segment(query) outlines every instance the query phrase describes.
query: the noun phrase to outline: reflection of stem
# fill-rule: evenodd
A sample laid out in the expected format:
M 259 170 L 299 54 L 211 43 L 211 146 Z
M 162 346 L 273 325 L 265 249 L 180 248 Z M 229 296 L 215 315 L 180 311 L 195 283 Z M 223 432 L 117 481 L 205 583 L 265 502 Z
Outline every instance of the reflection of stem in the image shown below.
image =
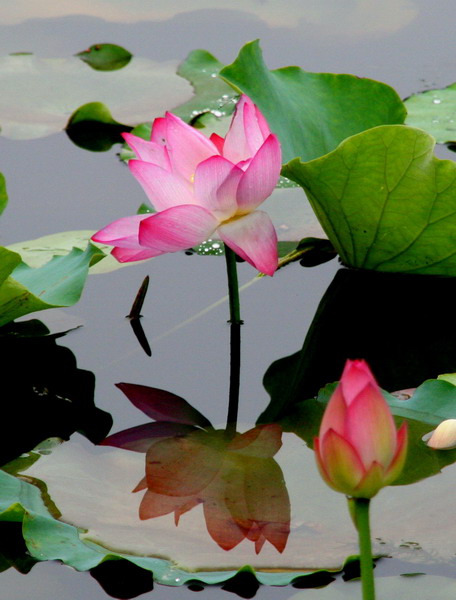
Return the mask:
M 240 376 L 240 346 L 241 338 L 240 334 L 241 328 L 241 323 L 230 323 L 230 346 L 231 350 L 230 371 L 229 403 L 228 410 L 226 432 L 231 437 L 235 434 L 238 415 Z
M 240 333 L 242 322 L 240 318 L 240 307 L 236 260 L 234 252 L 225 245 L 225 254 L 227 270 L 230 314 L 230 378 L 229 401 L 226 430 L 227 436 L 231 437 L 235 434 L 238 415 L 240 376 L 240 344 L 241 338 Z
M 369 519 L 369 513 L 370 499 L 356 498 L 349 498 L 350 507 L 358 533 L 360 554 L 361 575 L 362 587 L 362 596 L 363 600 L 375 600 L 375 590 L 373 570 L 373 565 Z

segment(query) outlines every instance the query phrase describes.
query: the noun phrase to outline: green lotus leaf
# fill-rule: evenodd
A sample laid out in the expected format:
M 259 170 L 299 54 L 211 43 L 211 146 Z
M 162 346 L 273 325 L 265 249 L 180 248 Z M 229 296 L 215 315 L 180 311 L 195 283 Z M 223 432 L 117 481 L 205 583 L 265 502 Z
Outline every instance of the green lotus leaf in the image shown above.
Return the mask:
M 187 122 L 195 122 L 199 116 L 209 112 L 218 117 L 232 115 L 239 95 L 224 81 L 218 75 L 224 65 L 211 54 L 204 50 L 196 50 L 191 52 L 183 62 L 178 66 L 177 74 L 186 79 L 191 83 L 194 89 L 194 98 L 176 108 L 172 111 Z
M 404 101 L 408 113 L 405 123 L 410 126 L 422 129 L 433 136 L 438 143 L 452 143 L 456 142 L 456 82 L 445 88 L 429 90 L 420 93 L 414 94 Z
M 93 230 L 77 230 L 52 234 L 31 240 L 24 241 L 9 245 L 8 249 L 20 255 L 24 263 L 33 268 L 38 268 L 46 264 L 55 256 L 63 256 L 67 254 L 74 248 L 85 249 L 91 237 L 96 232 Z M 102 244 L 94 243 L 93 245 L 100 249 L 105 255 L 105 259 L 90 265 L 90 274 L 104 273 L 112 271 L 132 263 L 120 263 L 110 255 L 112 247 Z
M 111 71 L 121 69 L 129 63 L 132 57 L 131 53 L 122 47 L 114 44 L 105 43 L 101 44 L 94 44 L 87 49 L 78 53 L 75 55 L 95 70 L 106 71 Z
M 363 132 L 344 141 L 336 150 L 325 156 L 307 163 L 296 159 L 284 166 L 284 174 L 299 183 L 304 189 L 324 230 L 345 264 L 359 268 L 395 272 L 443 275 L 456 276 L 456 165 L 451 161 L 437 159 L 433 154 L 434 140 L 429 134 L 417 129 L 398 125 L 379 127 Z
M 67 256 L 56 257 L 41 267 L 36 269 L 31 268 L 21 261 L 20 255 L 5 248 L 0 248 L 0 261 L 1 265 L 0 274 L 0 326 L 26 314 L 54 307 L 70 306 L 78 301 L 84 286 L 90 264 L 96 262 L 105 255 L 93 245 L 89 245 L 85 251 L 75 248 Z
M 220 75 L 238 90 L 250 96 L 264 114 L 273 132 L 280 137 L 284 163 L 298 156 L 303 161 L 309 161 L 332 151 L 347 137 L 379 125 L 403 123 L 406 113 L 403 103 L 395 91 L 386 84 L 352 75 L 307 72 L 297 67 L 288 67 L 270 71 L 264 63 L 258 40 L 244 45 L 235 62 L 220 71 Z

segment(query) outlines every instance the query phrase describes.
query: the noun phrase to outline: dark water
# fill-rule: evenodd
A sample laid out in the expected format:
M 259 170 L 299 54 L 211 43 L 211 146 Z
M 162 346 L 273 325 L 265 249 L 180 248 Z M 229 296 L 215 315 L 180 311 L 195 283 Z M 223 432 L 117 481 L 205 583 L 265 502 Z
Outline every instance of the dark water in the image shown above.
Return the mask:
M 91 14 L 47 18 L 46 10 L 37 15 L 27 6 L 23 14 L 31 19 L 13 23 L 16 11 L 0 8 L 0 54 L 28 50 L 42 57 L 68 57 L 92 43 L 108 41 L 123 45 L 136 55 L 158 60 L 181 59 L 194 48 L 206 48 L 224 62 L 232 62 L 243 43 L 260 36 L 266 60 L 271 68 L 295 63 L 308 70 L 346 72 L 379 79 L 395 87 L 403 97 L 424 88 L 448 85 L 456 79 L 451 47 L 456 6 L 451 2 L 388 2 L 379 14 L 363 14 L 357 2 L 309 4 L 308 14 L 300 9 L 301 26 L 269 25 L 253 13 L 243 12 L 242 3 L 209 9 L 201 3 L 197 9 L 154 22 L 148 14 L 133 22 L 115 22 L 107 4 L 94 1 Z M 74 352 L 79 367 L 94 372 L 96 379 L 95 404 L 114 415 L 114 431 L 141 423 L 139 414 L 114 386 L 117 381 L 129 381 L 166 389 L 185 398 L 215 423 L 224 423 L 229 379 L 228 367 L 229 340 L 227 303 L 220 304 L 201 317 L 175 329 L 224 296 L 226 287 L 223 259 L 178 255 L 164 256 L 147 263 L 90 278 L 79 303 L 62 312 L 85 326 L 59 341 Z M 142 191 L 112 151 L 94 154 L 75 147 L 63 133 L 27 142 L 0 138 L 2 169 L 7 181 L 10 203 L 2 219 L 2 245 L 59 231 L 78 229 L 95 229 L 122 215 L 133 212 L 143 200 Z M 261 382 L 266 369 L 274 360 L 299 350 L 319 302 L 337 267 L 335 261 L 314 269 L 292 266 L 247 288 L 241 295 L 243 326 L 240 422 L 253 423 L 269 400 Z M 69 599 L 109 597 L 91 576 L 56 564 L 37 564 L 26 577 L 11 569 L 1 574 L 1 597 L 10 600 L 56 598 Z M 146 273 L 152 278 L 141 321 L 152 347 L 152 360 L 145 355 L 124 318 Z M 188 597 L 188 590 L 158 587 L 143 598 Z M 297 591 L 290 588 L 260 588 L 259 598 L 290 598 Z M 248 283 L 256 274 L 247 264 L 239 267 L 240 284 Z M 202 591 L 204 597 L 226 597 L 229 592 L 215 588 Z M 400 564 L 378 567 L 394 573 L 403 572 Z M 294 13 L 296 3 L 281 2 L 284 12 Z M 269 3 L 250 3 L 257 10 Z M 144 8 L 148 3 L 135 3 L 135 7 Z

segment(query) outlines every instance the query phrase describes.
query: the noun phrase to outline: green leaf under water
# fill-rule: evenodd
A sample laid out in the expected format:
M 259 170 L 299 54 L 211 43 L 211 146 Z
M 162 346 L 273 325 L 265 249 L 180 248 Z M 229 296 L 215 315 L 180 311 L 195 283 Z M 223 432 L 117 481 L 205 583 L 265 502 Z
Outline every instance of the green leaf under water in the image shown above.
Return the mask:
M 452 143 L 456 142 L 456 82 L 445 88 L 429 90 L 420 93 L 414 94 L 404 101 L 408 114 L 404 124 L 422 129 L 433 136 L 438 143 Z
M 124 48 L 114 44 L 104 43 L 102 44 L 95 44 L 91 46 L 86 50 L 80 52 L 75 55 L 95 70 L 106 71 L 111 71 L 120 69 L 129 63 L 132 57 L 132 54 Z
M 430 135 L 418 129 L 395 125 L 379 127 L 363 132 L 344 141 L 336 150 L 325 156 L 308 163 L 296 159 L 284 166 L 284 174 L 293 179 L 303 187 L 322 226 L 345 264 L 354 267 L 383 271 L 454 276 L 456 272 L 456 165 L 451 161 L 438 159 L 433 155 L 434 141 Z
M 403 123 L 406 113 L 403 103 L 395 91 L 386 84 L 352 75 L 308 72 L 293 66 L 270 71 L 265 65 L 258 40 L 244 45 L 235 62 L 220 71 L 220 75 L 238 90 L 250 96 L 264 114 L 273 132 L 279 136 L 281 142 L 284 162 L 299 156 L 303 161 L 312 160 L 333 150 L 347 137 L 379 125 Z

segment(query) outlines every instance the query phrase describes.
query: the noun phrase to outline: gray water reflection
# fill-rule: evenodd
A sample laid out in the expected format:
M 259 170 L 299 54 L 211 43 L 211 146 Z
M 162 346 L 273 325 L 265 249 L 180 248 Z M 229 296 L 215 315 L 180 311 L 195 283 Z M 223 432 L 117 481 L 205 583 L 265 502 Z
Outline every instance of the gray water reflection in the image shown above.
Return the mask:
M 112 3 L 102 0 L 82 4 L 44 2 L 35 8 L 25 1 L 0 7 L 0 54 L 16 51 L 30 51 L 42 56 L 69 56 L 97 41 L 112 41 L 125 46 L 135 54 L 159 60 L 180 59 L 191 50 L 201 47 L 208 49 L 222 61 L 232 61 L 240 48 L 248 39 L 261 38 L 267 63 L 273 68 L 295 63 L 308 70 L 346 72 L 379 79 L 395 87 L 402 96 L 421 88 L 445 85 L 454 80 L 451 56 L 448 51 L 451 46 L 456 8 L 452 0 L 438 0 L 431 4 L 423 0 L 406 0 L 377 3 L 351 0 L 342 2 L 326 1 L 275 0 L 267 3 L 241 0 L 214 3 L 209 0 L 192 3 L 192 10 L 178 0 L 166 4 L 166 9 L 157 13 L 157 8 L 144 0 L 126 4 L 122 14 L 119 2 L 114 10 Z

